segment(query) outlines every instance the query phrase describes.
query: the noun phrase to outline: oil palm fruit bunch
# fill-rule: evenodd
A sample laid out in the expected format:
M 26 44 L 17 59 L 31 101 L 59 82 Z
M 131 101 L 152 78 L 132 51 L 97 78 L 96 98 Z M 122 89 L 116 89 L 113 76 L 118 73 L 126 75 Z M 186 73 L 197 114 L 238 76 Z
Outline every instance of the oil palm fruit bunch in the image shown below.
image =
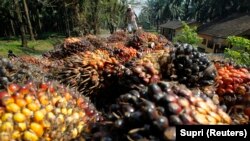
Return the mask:
M 86 95 L 90 95 L 96 92 L 99 88 L 103 87 L 103 82 L 104 80 L 109 83 L 110 82 L 111 83 L 109 78 L 114 74 L 115 75 L 119 75 L 120 71 L 118 70 L 122 69 L 122 65 L 113 57 L 110 57 L 109 53 L 107 51 L 103 50 L 96 50 L 92 52 L 88 51 L 74 55 L 66 59 L 66 61 L 64 69 L 63 69 L 57 73 L 58 77 L 59 80 L 63 83 L 69 85 L 78 89 L 82 94 Z
M 98 120 L 99 114 L 91 103 L 86 98 L 82 96 L 77 92 L 62 85 L 54 81 L 50 82 L 30 82 L 20 85 L 13 83 L 9 84 L 6 89 L 0 92 L 0 102 L 1 100 L 0 109 L 0 135 L 1 141 L 19 140 L 30 141 L 34 141 L 43 140 L 47 141 L 56 140 L 63 140 L 67 141 L 77 137 L 80 133 L 85 131 L 89 123 L 93 121 Z
M 163 76 L 164 74 L 164 78 L 171 79 L 180 83 L 184 84 L 189 87 L 202 86 L 210 85 L 214 84 L 214 80 L 217 74 L 216 75 L 216 70 L 212 63 L 207 57 L 205 54 L 199 52 L 196 48 L 191 45 L 187 44 L 175 44 L 175 46 L 171 51 L 167 61 L 165 62 L 170 62 L 170 64 L 168 63 L 160 63 L 163 64 L 167 64 L 162 66 L 161 65 Z
M 13 62 L 17 61 L 27 64 L 29 64 L 36 67 L 41 69 L 44 72 L 49 73 L 53 72 L 54 69 L 62 69 L 60 68 L 63 64 L 63 60 L 62 59 L 60 60 L 52 60 L 45 57 L 43 58 L 34 57 L 30 56 L 21 56 L 17 59 L 12 61 Z
M 43 56 L 52 59 L 62 59 L 64 58 L 72 55 L 79 52 L 89 51 L 93 51 L 95 48 L 91 43 L 90 41 L 86 40 L 87 39 L 83 37 L 81 38 L 72 37 L 70 38 L 66 38 L 62 44 L 57 45 L 54 49 L 54 50 L 44 53 Z
M 171 44 L 164 36 L 152 34 L 153 33 L 142 31 L 144 30 L 138 30 L 133 36 L 129 37 L 127 42 L 127 46 L 131 46 L 136 49 L 140 51 L 151 50 L 149 51 L 156 50 L 160 50 L 164 48 L 165 47 L 170 47 L 171 45 Z
M 145 58 L 139 60 L 128 62 L 125 66 L 124 72 L 122 76 L 119 81 L 120 85 L 127 90 L 139 87 L 146 86 L 152 83 L 154 83 L 160 81 L 161 77 L 161 76 L 158 70 L 154 67 L 155 65 L 149 59 Z
M 229 64 L 222 64 L 216 63 L 215 65 L 218 72 L 218 76 L 216 78 L 216 82 L 218 85 L 217 89 L 217 93 L 221 96 L 226 95 L 236 95 L 243 96 L 250 93 L 249 87 L 250 81 L 250 72 L 245 68 L 240 68 L 228 63 Z
M 235 123 L 238 123 L 243 124 L 248 122 L 249 118 L 247 112 L 243 112 L 245 108 L 246 110 L 250 102 L 250 74 L 248 69 L 244 67 L 235 65 L 233 62 L 229 62 L 215 61 L 215 65 L 218 72 L 218 76 L 216 78 L 216 85 L 217 83 L 216 91 L 218 94 L 220 98 L 220 103 L 224 104 L 228 107 L 228 111 L 234 120 Z
M 195 125 L 199 124 L 203 125 L 214 124 L 225 124 L 227 125 L 232 123 L 232 121 L 228 114 L 227 114 L 208 97 L 205 94 L 201 95 L 197 95 L 183 85 L 179 85 L 178 83 L 172 83 L 164 81 L 159 81 L 161 82 L 151 84 L 147 87 L 137 90 L 132 90 L 129 92 L 119 96 L 115 103 L 110 106 L 109 111 L 106 115 L 106 120 L 100 123 L 94 124 L 91 128 L 91 135 L 84 138 L 86 139 L 93 140 L 111 139 L 116 140 L 138 140 L 142 139 L 147 140 L 175 140 L 175 125 Z
M 16 60 L 12 60 L 12 61 L 6 58 L 0 58 L 0 89 L 2 89 L 6 87 L 7 85 L 8 84 L 12 82 L 15 83 L 23 83 L 32 80 L 45 80 L 51 78 L 50 73 L 46 73 L 40 68 L 36 66 L 18 59 Z
M 158 63 L 160 62 L 159 60 L 164 57 L 161 57 L 167 54 L 169 54 L 169 50 L 167 47 L 166 49 L 160 50 L 156 50 L 148 52 L 141 52 L 138 58 L 140 58 L 137 60 L 141 61 L 139 60 L 147 60 L 151 61 L 154 65 L 155 69 L 157 69 L 160 73 L 161 69 L 160 67 L 162 66 Z
M 128 37 L 127 33 L 123 31 L 119 31 L 115 32 L 108 37 L 107 36 L 108 43 L 124 42 L 126 42 Z
M 110 48 L 111 50 L 110 54 L 116 58 L 121 62 L 123 63 L 124 62 L 130 61 L 132 59 L 137 57 L 138 56 L 137 51 L 137 50 L 131 47 L 126 47 L 124 43 L 122 42 L 118 42 L 110 44 Z
M 105 38 L 101 38 L 94 35 L 88 35 L 84 37 L 87 39 L 86 40 L 90 42 L 95 48 L 99 49 L 103 49 L 107 48 L 107 43 L 105 42 L 107 42 Z

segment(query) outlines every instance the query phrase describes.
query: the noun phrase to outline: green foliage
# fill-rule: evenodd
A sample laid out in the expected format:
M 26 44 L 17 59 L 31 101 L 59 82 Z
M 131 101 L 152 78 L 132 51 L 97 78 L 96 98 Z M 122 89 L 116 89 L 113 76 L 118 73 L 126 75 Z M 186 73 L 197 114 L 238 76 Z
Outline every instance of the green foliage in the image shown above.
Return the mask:
M 232 49 L 228 48 L 226 48 L 224 54 L 225 52 L 226 57 L 227 57 L 231 59 L 236 63 L 241 65 L 245 65 L 250 66 L 250 40 L 247 39 L 242 37 L 233 36 L 229 36 L 227 39 L 227 40 L 233 47 Z
M 178 42 L 191 44 L 192 45 L 196 47 L 197 47 L 198 44 L 202 42 L 202 38 L 198 36 L 197 31 L 196 33 L 197 27 L 194 27 L 192 28 L 187 25 L 187 23 L 183 22 L 182 21 L 183 27 L 182 32 L 174 38 L 174 42 Z
M 147 0 L 146 2 L 146 6 L 142 9 L 147 12 L 145 12 L 141 13 L 149 18 L 144 18 L 141 20 L 145 20 L 146 23 L 149 20 L 152 25 L 156 26 L 165 22 L 166 21 L 176 19 L 187 20 L 191 19 L 195 19 L 196 21 L 205 22 L 212 21 L 215 19 L 221 19 L 226 17 L 235 13 L 244 13 L 249 12 L 250 7 L 249 0 Z M 140 21 L 143 22 L 145 21 Z
M 7 56 L 7 54 L 8 50 L 12 50 L 17 56 L 26 55 L 39 55 L 43 54 L 43 53 L 53 49 L 55 45 L 62 42 L 63 41 L 63 37 L 53 37 L 55 38 L 42 39 L 44 40 L 29 41 L 29 48 L 20 47 L 20 40 L 14 39 L 16 40 L 0 40 L 0 56 L 8 57 Z

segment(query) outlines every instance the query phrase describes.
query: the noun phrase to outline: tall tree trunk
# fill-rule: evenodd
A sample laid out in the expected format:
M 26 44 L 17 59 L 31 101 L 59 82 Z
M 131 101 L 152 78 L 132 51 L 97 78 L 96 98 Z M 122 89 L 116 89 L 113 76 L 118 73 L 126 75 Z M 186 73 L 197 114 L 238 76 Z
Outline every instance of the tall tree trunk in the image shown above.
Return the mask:
M 92 15 L 92 21 L 93 19 L 92 23 L 93 33 L 95 34 L 99 33 L 99 8 L 98 10 L 99 6 L 99 0 L 94 0 L 93 3 L 94 7 L 92 13 L 93 17 Z
M 13 36 L 17 36 L 16 35 L 14 24 L 12 19 L 10 19 L 10 22 L 12 34 Z
M 74 16 L 72 16 L 73 26 L 74 31 L 77 35 L 78 36 L 83 36 L 83 34 L 81 26 L 81 22 L 80 13 L 81 13 L 79 8 L 80 6 L 78 2 L 74 7 L 74 11 L 72 12 L 74 12 Z M 78 31 L 75 31 L 76 30 Z
M 14 0 L 15 10 L 17 17 L 18 22 L 21 34 L 22 46 L 23 47 L 28 47 L 27 39 L 25 37 L 25 29 L 24 24 L 22 18 L 20 7 L 19 2 L 19 0 Z
M 70 27 L 69 23 L 68 10 L 66 5 L 67 5 L 65 1 L 64 4 L 64 10 L 65 22 L 66 32 L 66 36 L 69 37 L 71 36 Z
M 26 0 L 22 0 L 23 2 L 24 9 L 26 18 L 27 20 L 28 28 L 30 36 L 31 41 L 32 40 L 35 40 L 33 30 L 33 28 L 30 20 L 29 11 Z
M 36 12 L 37 17 L 37 21 L 39 29 L 39 32 L 43 31 L 42 30 L 42 23 L 41 22 L 39 9 L 37 9 Z

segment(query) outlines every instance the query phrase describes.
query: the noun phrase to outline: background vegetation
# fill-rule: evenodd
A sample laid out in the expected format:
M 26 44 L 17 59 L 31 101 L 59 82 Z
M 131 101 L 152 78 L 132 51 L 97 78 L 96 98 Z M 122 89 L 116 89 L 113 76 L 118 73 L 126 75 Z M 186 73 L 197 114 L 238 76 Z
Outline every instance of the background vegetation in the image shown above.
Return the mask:
M 182 22 L 183 26 L 183 28 L 180 35 L 179 33 L 178 35 L 174 37 L 174 42 L 187 43 L 192 45 L 196 47 L 202 42 L 202 38 L 198 36 L 197 31 L 197 27 L 195 27 L 191 28 L 191 27 L 186 24 L 188 23 Z
M 231 59 L 238 64 L 243 65 L 245 65 L 250 66 L 250 40 L 246 39 L 242 37 L 230 36 L 227 40 L 233 47 L 232 49 L 228 48 L 225 51 L 226 58 L 227 57 Z

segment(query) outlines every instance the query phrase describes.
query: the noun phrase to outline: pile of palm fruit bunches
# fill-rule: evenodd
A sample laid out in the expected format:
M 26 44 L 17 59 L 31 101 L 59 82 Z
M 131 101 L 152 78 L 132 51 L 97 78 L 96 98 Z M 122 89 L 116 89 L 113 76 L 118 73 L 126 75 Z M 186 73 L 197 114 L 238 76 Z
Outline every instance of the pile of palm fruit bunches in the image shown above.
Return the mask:
M 28 141 L 74 141 L 82 140 L 86 141 L 139 140 L 176 140 L 176 125 L 230 125 L 249 124 L 250 110 L 250 77 L 249 68 L 237 65 L 228 61 L 218 61 L 210 59 L 191 45 L 180 43 L 173 44 L 161 35 L 157 35 L 140 30 L 132 35 L 119 31 L 106 38 L 102 38 L 92 35 L 68 38 L 61 44 L 50 51 L 45 53 L 41 59 L 30 56 L 20 56 L 16 58 L 0 58 L 0 135 L 1 141 L 17 141 L 21 140 Z

